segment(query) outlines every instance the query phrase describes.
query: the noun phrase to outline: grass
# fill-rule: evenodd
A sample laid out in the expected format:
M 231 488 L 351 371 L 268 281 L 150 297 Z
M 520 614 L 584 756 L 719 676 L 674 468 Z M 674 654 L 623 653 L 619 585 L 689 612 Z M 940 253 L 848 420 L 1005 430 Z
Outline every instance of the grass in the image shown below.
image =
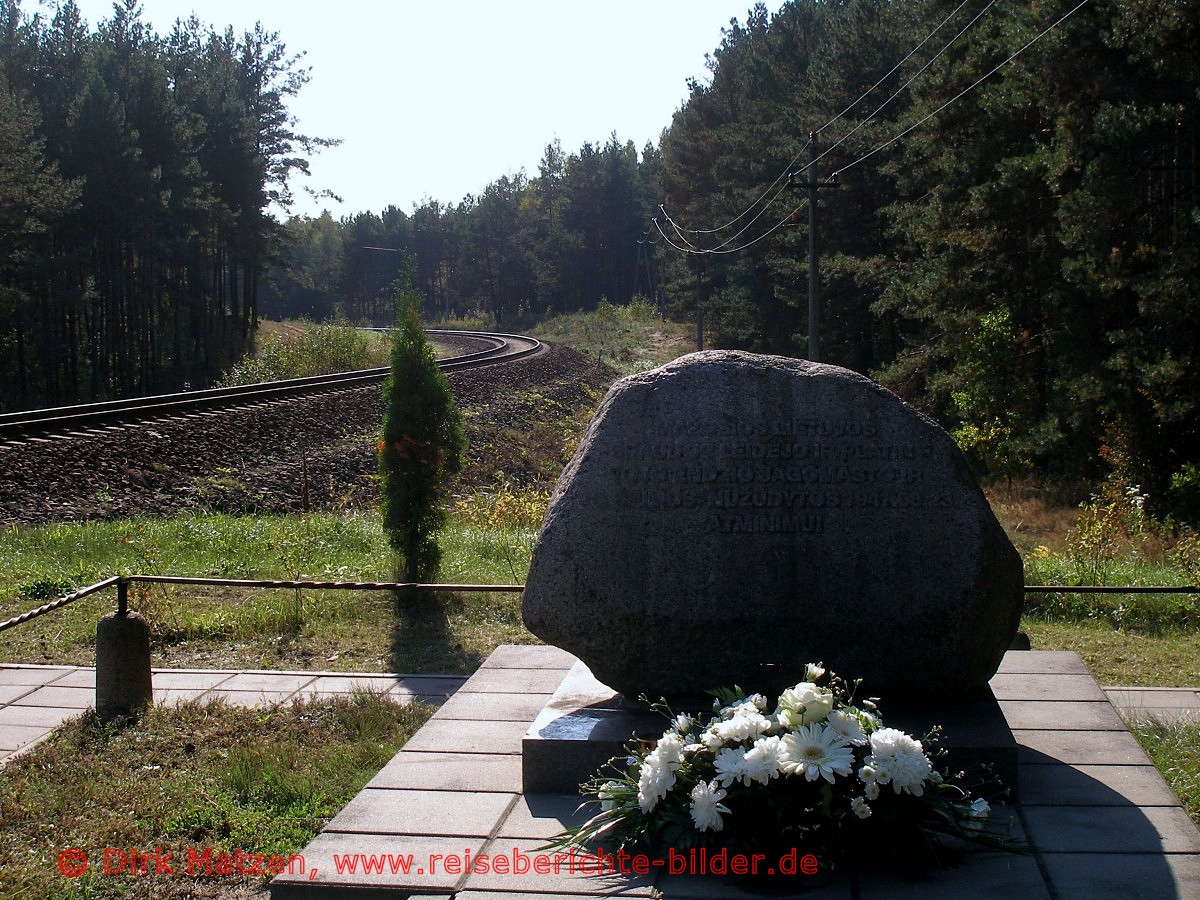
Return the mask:
M 1200 825 L 1200 723 L 1189 721 L 1166 723 L 1151 719 L 1143 719 L 1130 722 L 1130 729 L 1154 764 L 1160 771 L 1193 820 Z
M 384 592 L 310 591 L 183 587 L 136 584 L 130 587 L 130 604 L 151 622 L 154 665 L 173 667 L 257 668 L 470 673 L 498 643 L 532 642 L 519 617 L 519 595 L 504 593 L 422 595 L 420 599 L 400 601 Z M 169 519 L 63 524 L 9 530 L 0 543 L 0 619 L 18 614 L 59 593 L 118 573 L 163 574 L 238 578 L 391 581 L 394 577 L 392 558 L 376 516 L 323 514 L 277 517 L 181 516 Z M 524 581 L 543 498 L 502 487 L 461 507 L 442 537 L 444 559 L 441 577 L 448 583 L 510 584 Z M 0 634 L 0 658 L 10 662 L 93 665 L 95 622 L 116 606 L 113 592 L 104 592 Z M 503 509 L 504 518 L 488 519 Z
M 660 319 L 656 309 L 646 301 L 635 302 L 627 306 L 614 306 L 602 301 L 595 311 L 566 314 L 547 319 L 531 331 L 534 336 L 573 347 L 608 364 L 623 375 L 646 370 L 666 363 L 695 349 L 694 331 L 687 325 Z
M 258 709 L 209 704 L 152 707 L 136 724 L 103 725 L 91 713 L 67 722 L 50 737 L 5 766 L 0 791 L 4 827 L 0 832 L 0 895 L 9 898 L 122 898 L 145 895 L 163 899 L 250 896 L 265 883 L 265 876 L 220 874 L 222 854 L 246 853 L 287 857 L 299 851 L 427 719 L 433 708 L 423 704 L 400 705 L 387 697 L 361 692 L 348 697 Z M 104 873 L 105 848 L 109 850 L 110 870 L 133 858 L 127 848 L 149 855 L 170 853 L 174 874 L 149 874 Z M 82 876 L 68 880 L 58 869 L 59 854 L 70 847 L 86 852 L 90 865 Z M 186 874 L 187 859 L 201 860 L 211 850 L 215 874 Z

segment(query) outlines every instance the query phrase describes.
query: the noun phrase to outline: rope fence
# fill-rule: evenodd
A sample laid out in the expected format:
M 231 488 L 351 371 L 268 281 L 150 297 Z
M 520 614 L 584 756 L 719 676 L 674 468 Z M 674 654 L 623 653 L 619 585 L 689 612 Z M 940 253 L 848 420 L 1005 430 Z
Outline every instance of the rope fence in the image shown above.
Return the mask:
M 436 592 L 470 593 L 474 592 L 521 593 L 525 586 L 514 584 L 460 584 L 326 581 L 310 580 L 266 580 L 131 574 L 111 577 L 60 597 L 41 606 L 0 622 L 0 632 L 16 626 L 63 607 L 110 587 L 117 587 L 118 612 L 123 616 L 128 611 L 128 585 L 138 583 L 269 589 L 380 591 L 403 593 Z M 1200 594 L 1200 586 L 1025 585 L 1024 593 L 1125 594 Z

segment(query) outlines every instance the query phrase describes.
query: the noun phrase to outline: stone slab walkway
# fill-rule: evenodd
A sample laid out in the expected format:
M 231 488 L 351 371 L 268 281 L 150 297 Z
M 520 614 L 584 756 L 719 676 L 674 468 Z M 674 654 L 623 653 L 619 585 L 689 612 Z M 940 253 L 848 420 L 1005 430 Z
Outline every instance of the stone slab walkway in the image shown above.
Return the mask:
M 278 879 L 271 888 L 274 899 L 337 897 L 439 897 L 460 900 L 568 900 L 611 895 L 647 897 L 657 892 L 668 900 L 763 897 L 722 880 L 655 871 L 649 876 L 618 878 L 531 872 L 445 872 L 482 853 L 514 861 L 510 869 L 534 859 L 546 839 L 577 820 L 575 795 L 522 795 L 520 748 L 524 733 L 575 659 L 553 647 L 500 647 L 472 678 L 308 672 L 155 669 L 155 700 L 223 697 L 229 703 L 253 705 L 350 692 L 357 686 L 442 703 L 440 711 L 302 853 L 306 871 Z M 1010 652 L 991 684 L 1021 745 L 1022 804 L 1011 811 L 1016 832 L 1031 837 L 1036 855 L 980 854 L 967 866 L 938 873 L 933 880 L 909 883 L 866 879 L 855 887 L 839 882 L 804 890 L 805 898 L 960 897 L 1085 898 L 1200 898 L 1200 834 L 1128 731 L 1120 716 L 1200 717 L 1200 688 L 1098 688 L 1076 654 L 1047 651 Z M 61 722 L 94 704 L 94 672 L 91 668 L 0 664 L 0 762 L 35 743 Z M 410 872 L 337 873 L 352 861 L 402 869 L 407 860 Z M 427 862 L 439 853 L 441 865 L 433 872 Z
M 193 699 L 202 700 L 221 698 L 233 705 L 263 705 L 305 698 L 348 694 L 357 688 L 441 704 L 467 680 L 460 676 L 364 674 L 309 672 L 154 669 L 152 675 L 155 702 L 163 703 Z M 17 753 L 25 750 L 69 718 L 77 715 L 95 704 L 95 673 L 93 668 L 82 667 L 0 664 L 0 764 Z
M 790 896 L 746 889 L 722 879 L 672 873 L 655 864 L 646 875 L 602 876 L 556 871 L 540 847 L 565 826 L 577 823 L 577 796 L 522 794 L 520 738 L 575 659 L 552 647 L 500 647 L 424 727 L 300 855 L 302 864 L 271 882 L 272 899 L 440 897 L 456 900 L 577 900 L 596 896 L 661 897 L 670 900 L 707 900 Z M 972 852 L 969 864 L 933 873 L 927 880 L 909 882 L 875 877 L 811 882 L 798 896 L 815 900 L 981 897 L 1068 900 L 1200 898 L 1200 832 L 1125 727 L 1122 718 L 1073 652 L 1009 652 L 991 686 L 1020 745 L 1021 804 L 1003 810 L 1016 834 L 1026 836 L 1036 851 L 1030 855 Z M 483 855 L 490 861 L 486 872 L 471 864 Z M 1179 708 L 1142 703 L 1141 709 Z

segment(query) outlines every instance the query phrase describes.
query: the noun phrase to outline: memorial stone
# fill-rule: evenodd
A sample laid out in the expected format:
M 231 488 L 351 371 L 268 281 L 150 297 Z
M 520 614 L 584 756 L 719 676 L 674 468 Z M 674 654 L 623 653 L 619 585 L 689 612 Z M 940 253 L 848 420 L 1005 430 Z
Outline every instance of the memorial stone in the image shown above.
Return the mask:
M 805 663 L 819 660 L 842 675 L 864 678 L 863 689 L 898 704 L 967 699 L 986 685 L 1016 632 L 1023 597 L 1022 562 L 995 518 L 962 453 L 943 429 L 879 385 L 846 369 L 794 359 L 727 351 L 694 353 L 661 368 L 624 379 L 611 388 L 557 486 L 537 540 L 523 600 L 524 622 L 535 635 L 580 657 L 601 682 L 628 696 L 691 698 L 720 686 L 772 691 L 803 680 Z

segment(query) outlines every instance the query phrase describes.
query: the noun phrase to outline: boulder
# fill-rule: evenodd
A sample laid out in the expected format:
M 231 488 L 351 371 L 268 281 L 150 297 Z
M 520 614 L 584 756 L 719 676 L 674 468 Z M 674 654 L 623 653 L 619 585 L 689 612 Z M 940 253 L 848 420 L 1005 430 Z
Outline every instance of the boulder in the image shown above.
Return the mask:
M 962 453 L 943 429 L 881 386 L 849 370 L 800 360 L 727 351 L 694 353 L 656 370 L 625 378 L 611 388 L 556 487 L 537 540 L 523 598 L 523 619 L 533 634 L 578 656 L 602 682 L 629 696 L 687 698 L 723 686 L 770 692 L 803 680 L 805 663 L 818 660 L 894 706 L 970 697 L 990 679 L 1016 632 L 1023 599 L 1022 562 L 992 512 Z

